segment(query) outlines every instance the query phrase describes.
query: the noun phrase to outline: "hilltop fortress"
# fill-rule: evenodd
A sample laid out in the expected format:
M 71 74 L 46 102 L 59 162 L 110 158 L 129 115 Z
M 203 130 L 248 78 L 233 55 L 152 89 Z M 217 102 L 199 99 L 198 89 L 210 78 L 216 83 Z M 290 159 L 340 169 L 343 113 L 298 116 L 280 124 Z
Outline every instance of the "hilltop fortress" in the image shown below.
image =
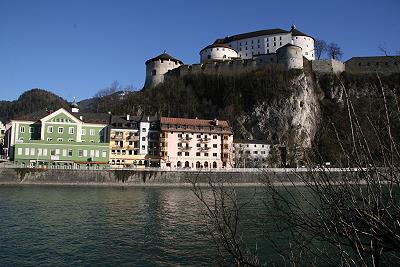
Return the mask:
M 213 44 L 207 46 L 200 51 L 200 64 L 185 65 L 181 60 L 177 59 L 166 53 L 150 59 L 146 61 L 146 78 L 144 87 L 153 87 L 161 83 L 167 78 L 173 76 L 183 76 L 189 74 L 210 74 L 233 75 L 250 71 L 255 70 L 267 65 L 274 65 L 285 70 L 294 69 L 303 69 L 304 61 L 311 61 L 311 66 L 313 71 L 321 73 L 340 73 L 346 70 L 353 73 L 367 73 L 380 72 L 386 74 L 400 72 L 400 57 L 354 57 L 343 63 L 343 62 L 333 59 L 325 60 L 315 60 L 315 38 L 298 30 L 295 25 L 292 25 L 291 30 L 275 29 L 262 30 L 230 36 L 220 39 L 216 39 Z

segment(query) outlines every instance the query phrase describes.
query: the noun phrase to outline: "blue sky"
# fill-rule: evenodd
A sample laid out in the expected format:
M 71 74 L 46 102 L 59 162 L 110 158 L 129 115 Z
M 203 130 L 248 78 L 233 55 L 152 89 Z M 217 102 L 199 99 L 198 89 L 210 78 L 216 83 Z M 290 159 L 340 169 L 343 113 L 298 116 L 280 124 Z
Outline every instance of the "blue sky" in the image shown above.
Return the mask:
M 0 100 L 14 100 L 23 92 L 32 88 L 42 88 L 53 92 L 71 101 L 74 96 L 79 100 L 91 97 L 99 90 L 108 86 L 116 80 L 123 86 L 131 85 L 139 90 L 143 86 L 145 74 L 145 61 L 167 50 L 170 54 L 186 63 L 195 63 L 199 61 L 199 51 L 217 38 L 245 32 L 271 28 L 290 29 L 291 24 L 295 23 L 298 29 L 317 38 L 338 43 L 342 48 L 345 60 L 353 56 L 363 56 L 380 55 L 379 46 L 385 46 L 392 54 L 400 51 L 400 0 L 362 1 L 355 0 L 321 1 L 268 1 L 264 0 L 228 1 L 203 0 L 199 1 L 157 1 L 112 0 L 107 1 L 83 0 L 0 0 Z

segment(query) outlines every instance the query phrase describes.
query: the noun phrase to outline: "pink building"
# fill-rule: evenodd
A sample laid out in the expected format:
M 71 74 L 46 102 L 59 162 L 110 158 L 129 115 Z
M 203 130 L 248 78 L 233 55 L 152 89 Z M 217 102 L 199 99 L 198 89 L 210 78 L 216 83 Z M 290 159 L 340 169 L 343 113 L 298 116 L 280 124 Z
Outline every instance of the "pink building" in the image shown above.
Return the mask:
M 161 117 L 160 121 L 161 127 L 161 168 L 190 168 L 194 169 L 209 168 L 229 168 L 233 167 L 233 133 L 228 121 L 212 120 L 195 119 L 177 118 Z

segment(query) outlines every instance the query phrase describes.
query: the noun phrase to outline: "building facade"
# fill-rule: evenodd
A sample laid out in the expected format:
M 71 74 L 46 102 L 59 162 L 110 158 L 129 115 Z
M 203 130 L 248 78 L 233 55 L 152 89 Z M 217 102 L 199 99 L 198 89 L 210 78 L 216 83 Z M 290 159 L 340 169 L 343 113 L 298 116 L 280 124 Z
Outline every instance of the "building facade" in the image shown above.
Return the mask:
M 237 57 L 244 59 L 250 59 L 258 55 L 271 54 L 276 53 L 278 49 L 288 44 L 291 44 L 301 48 L 303 56 L 309 60 L 315 60 L 314 43 L 314 38 L 311 36 L 300 31 L 293 25 L 290 31 L 288 31 L 281 29 L 272 29 L 250 32 L 226 37 L 222 39 L 217 39 L 212 45 L 208 46 L 200 51 L 200 60 L 202 63 L 211 60 L 218 60 L 221 58 L 228 58 L 231 52 L 228 48 L 229 48 L 237 53 Z M 223 49 L 222 45 L 227 48 Z
M 228 121 L 177 118 L 161 117 L 160 121 L 161 131 L 160 149 L 161 151 L 161 168 L 168 168 L 213 169 L 220 168 L 229 168 L 233 167 L 233 133 Z
M 158 118 L 146 116 L 133 116 L 127 115 L 123 117 L 119 116 L 114 116 L 112 120 L 110 134 L 110 157 L 109 161 L 112 168 L 139 167 L 139 168 L 150 167 L 160 167 L 159 137 L 160 133 L 160 123 Z
M 99 169 L 108 167 L 109 141 L 109 130 L 108 126 L 109 120 L 109 114 L 103 114 L 80 113 L 75 103 L 72 107 L 73 112 L 62 109 L 52 112 L 48 112 L 44 111 L 17 118 L 10 121 L 7 133 L 7 137 L 8 157 L 18 165 L 25 167 L 64 168 L 80 168 Z
M 262 168 L 268 166 L 267 161 L 271 147 L 270 145 L 264 141 L 260 140 L 249 140 L 251 139 L 245 140 L 234 140 L 234 149 L 235 167 L 240 168 Z

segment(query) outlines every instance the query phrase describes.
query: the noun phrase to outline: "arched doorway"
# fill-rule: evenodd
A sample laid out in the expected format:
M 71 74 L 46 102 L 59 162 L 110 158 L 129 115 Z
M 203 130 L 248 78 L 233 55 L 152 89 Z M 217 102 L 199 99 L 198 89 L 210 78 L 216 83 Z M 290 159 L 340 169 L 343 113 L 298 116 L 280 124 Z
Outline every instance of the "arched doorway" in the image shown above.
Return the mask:
M 208 168 L 209 166 L 208 167 L 208 162 L 206 162 L 208 161 L 204 162 L 204 168 Z
M 217 164 L 214 160 L 213 164 L 213 168 L 217 168 Z
M 188 161 L 185 161 L 185 168 L 189 168 L 190 166 Z
M 196 168 L 201 168 L 201 165 L 199 161 L 197 161 L 196 164 Z
M 182 167 L 182 164 L 179 160 L 177 163 L 177 167 L 180 168 Z

